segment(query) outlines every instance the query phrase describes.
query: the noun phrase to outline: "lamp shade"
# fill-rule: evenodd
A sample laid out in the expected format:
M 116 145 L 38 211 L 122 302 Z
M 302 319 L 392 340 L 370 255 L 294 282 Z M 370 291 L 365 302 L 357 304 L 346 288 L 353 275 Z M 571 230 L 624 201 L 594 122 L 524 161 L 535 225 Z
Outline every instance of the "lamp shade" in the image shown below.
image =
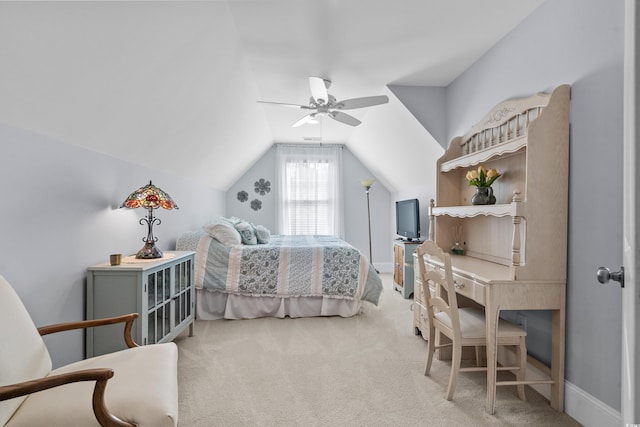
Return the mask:
M 131 193 L 123 203 L 121 207 L 129 208 L 131 209 L 138 208 L 155 209 L 161 207 L 168 210 L 175 209 L 180 209 L 177 205 L 167 193 L 152 184 L 151 180 L 148 185 L 142 187 Z
M 368 189 L 375 183 L 375 179 L 363 179 L 361 180 L 360 181 L 361 185 L 367 189 Z

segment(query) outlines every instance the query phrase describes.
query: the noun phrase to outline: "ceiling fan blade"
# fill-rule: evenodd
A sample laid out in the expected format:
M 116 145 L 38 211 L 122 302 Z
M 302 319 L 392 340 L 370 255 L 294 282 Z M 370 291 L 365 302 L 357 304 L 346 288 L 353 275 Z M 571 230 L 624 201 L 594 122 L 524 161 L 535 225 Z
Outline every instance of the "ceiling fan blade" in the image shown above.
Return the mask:
M 287 107 L 303 109 L 311 109 L 309 106 L 296 104 L 285 103 L 266 101 L 257 101 L 258 103 L 262 103 L 278 105 Z
M 309 77 L 309 82 L 311 93 L 313 98 L 317 104 L 326 104 L 328 100 L 328 96 L 327 87 L 324 79 L 317 77 Z
M 292 127 L 298 127 L 308 123 L 317 123 L 316 119 L 315 118 L 316 115 L 317 114 L 313 113 L 306 116 L 305 116 L 293 124 Z
M 379 96 L 375 96 L 356 98 L 344 100 L 337 103 L 335 107 L 337 109 L 344 110 L 361 108 L 373 106 L 388 103 L 389 99 L 386 95 L 381 95 Z
M 361 122 L 361 121 L 352 116 L 345 113 L 343 113 L 339 111 L 331 111 L 328 115 L 335 120 L 348 125 L 353 126 L 357 126 L 362 123 Z

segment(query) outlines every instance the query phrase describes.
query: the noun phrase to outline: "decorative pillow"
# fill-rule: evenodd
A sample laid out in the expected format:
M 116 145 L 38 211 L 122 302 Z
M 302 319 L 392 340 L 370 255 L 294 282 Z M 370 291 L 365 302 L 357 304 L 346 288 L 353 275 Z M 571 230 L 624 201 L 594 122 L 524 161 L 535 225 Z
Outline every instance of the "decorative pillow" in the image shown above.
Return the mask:
M 243 219 L 233 216 L 229 218 L 225 218 L 225 220 L 231 223 L 234 227 L 238 225 L 239 223 L 244 222 L 245 222 Z
M 236 230 L 238 231 L 241 237 L 242 243 L 248 245 L 257 245 L 257 239 L 255 231 L 252 225 L 247 222 L 243 221 L 235 225 Z
M 269 243 L 270 237 L 270 232 L 267 228 L 262 225 L 258 225 L 254 227 L 258 245 L 259 244 L 265 244 Z
M 205 225 L 203 228 L 210 236 L 216 239 L 226 246 L 237 245 L 241 244 L 242 242 L 241 236 L 231 223 L 223 219 L 221 219 L 214 223 Z

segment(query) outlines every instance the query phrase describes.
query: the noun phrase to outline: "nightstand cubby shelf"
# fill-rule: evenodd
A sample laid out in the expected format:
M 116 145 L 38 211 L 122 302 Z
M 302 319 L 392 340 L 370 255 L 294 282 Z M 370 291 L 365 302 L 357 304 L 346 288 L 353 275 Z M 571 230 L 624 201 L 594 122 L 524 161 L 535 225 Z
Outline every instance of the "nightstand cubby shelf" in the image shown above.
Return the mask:
M 87 271 L 87 294 L 86 315 L 87 319 L 109 317 L 136 312 L 140 314 L 132 329 L 132 337 L 140 346 L 171 341 L 189 326 L 191 336 L 194 318 L 194 252 L 184 251 L 165 251 L 163 258 L 151 260 L 139 260 L 132 257 L 124 258 L 121 265 L 112 266 L 107 263 L 89 267 Z M 125 348 L 122 337 L 123 329 L 122 325 L 111 325 L 103 327 L 86 329 L 86 353 L 87 357 L 118 351 Z

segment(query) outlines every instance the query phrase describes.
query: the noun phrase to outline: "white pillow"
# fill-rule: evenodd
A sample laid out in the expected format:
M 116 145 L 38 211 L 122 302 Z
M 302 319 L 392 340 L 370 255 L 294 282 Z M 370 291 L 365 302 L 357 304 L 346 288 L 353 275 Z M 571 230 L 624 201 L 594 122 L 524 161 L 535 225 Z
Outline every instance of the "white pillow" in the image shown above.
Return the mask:
M 203 228 L 210 236 L 216 239 L 220 242 L 226 246 L 236 245 L 240 245 L 242 242 L 241 237 L 239 233 L 232 224 L 225 220 L 221 220 L 215 223 L 205 225 Z

